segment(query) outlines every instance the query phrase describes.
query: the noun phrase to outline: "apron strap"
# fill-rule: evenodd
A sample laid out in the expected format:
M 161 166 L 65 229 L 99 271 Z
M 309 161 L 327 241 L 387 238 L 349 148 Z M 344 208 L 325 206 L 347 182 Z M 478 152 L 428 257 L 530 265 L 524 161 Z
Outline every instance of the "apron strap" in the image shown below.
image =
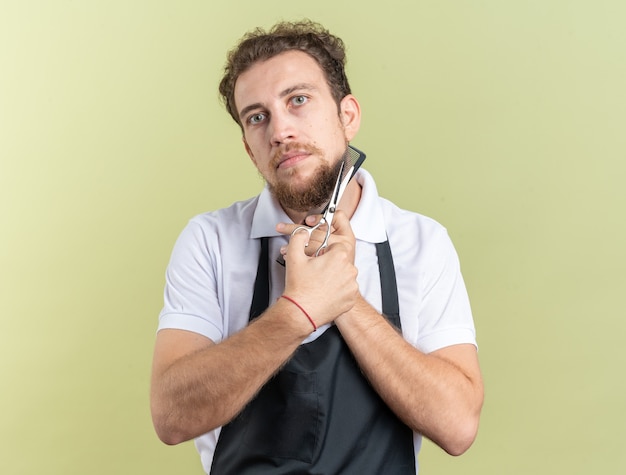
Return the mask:
M 268 249 L 269 237 L 262 237 L 260 240 L 260 245 L 261 249 L 256 278 L 254 286 L 254 291 L 249 316 L 249 321 L 251 321 L 262 314 L 269 306 L 270 286 L 269 263 L 269 253 Z
M 382 301 L 382 312 L 392 324 L 401 329 L 399 305 L 396 276 L 391 250 L 388 240 L 375 244 L 378 258 L 378 262 L 381 285 Z

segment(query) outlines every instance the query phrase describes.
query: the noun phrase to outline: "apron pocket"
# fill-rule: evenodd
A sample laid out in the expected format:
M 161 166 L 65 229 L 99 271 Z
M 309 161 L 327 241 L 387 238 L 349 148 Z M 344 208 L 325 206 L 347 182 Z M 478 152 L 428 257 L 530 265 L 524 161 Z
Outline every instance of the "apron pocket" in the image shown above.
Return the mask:
M 317 376 L 315 372 L 299 373 L 284 368 L 263 387 L 254 402 L 255 408 L 254 416 L 247 421 L 243 442 L 252 453 L 260 453 L 273 458 L 283 458 L 299 460 L 308 463 L 312 462 L 319 439 L 320 407 L 317 385 Z

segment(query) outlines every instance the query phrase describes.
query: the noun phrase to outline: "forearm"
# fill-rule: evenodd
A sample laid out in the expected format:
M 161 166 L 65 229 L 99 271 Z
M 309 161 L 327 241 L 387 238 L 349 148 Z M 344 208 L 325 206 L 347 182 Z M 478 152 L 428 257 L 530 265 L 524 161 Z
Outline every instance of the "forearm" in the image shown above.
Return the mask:
M 210 344 L 176 360 L 168 366 L 154 371 L 151 396 L 153 419 L 159 437 L 166 443 L 175 444 L 196 437 L 228 422 L 250 401 L 262 386 L 289 358 L 310 330 L 310 323 L 303 320 L 289 303 L 279 301 L 264 314 L 244 329 L 218 344 Z
M 450 453 L 459 454 L 465 451 L 474 440 L 483 397 L 481 375 L 472 369 L 479 367 L 471 362 L 465 367 L 461 368 L 451 360 L 445 358 L 445 352 L 428 355 L 420 352 L 403 339 L 400 333 L 394 328 L 364 300 L 360 299 L 353 309 L 336 320 L 337 325 L 367 378 L 392 410 L 411 428 L 427 437 Z M 465 347 L 459 350 L 471 355 Z

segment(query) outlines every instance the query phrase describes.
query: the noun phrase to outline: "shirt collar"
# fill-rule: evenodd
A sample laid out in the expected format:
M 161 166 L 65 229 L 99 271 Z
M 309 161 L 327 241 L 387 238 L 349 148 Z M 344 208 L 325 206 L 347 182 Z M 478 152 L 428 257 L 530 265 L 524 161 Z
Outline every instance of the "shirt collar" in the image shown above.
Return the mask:
M 354 214 L 351 219 L 351 225 L 356 238 L 359 240 L 372 243 L 383 242 L 387 240 L 384 215 L 376 185 L 373 178 L 370 173 L 363 169 L 359 169 L 354 177 L 361 186 L 362 190 L 360 201 Z
M 351 225 L 356 238 L 358 240 L 374 243 L 386 241 L 385 221 L 376 186 L 372 176 L 365 169 L 360 169 L 353 178 L 357 181 L 362 188 L 360 200 L 356 210 L 351 220 Z M 281 236 L 275 229 L 276 224 L 280 222 L 292 222 L 271 193 L 266 185 L 259 196 L 251 227 L 250 238 Z
M 271 237 L 280 236 L 281 234 L 275 230 L 276 224 L 280 222 L 289 223 L 291 220 L 271 193 L 267 185 L 259 195 L 257 205 L 253 216 L 250 234 L 250 238 L 254 239 L 264 237 Z

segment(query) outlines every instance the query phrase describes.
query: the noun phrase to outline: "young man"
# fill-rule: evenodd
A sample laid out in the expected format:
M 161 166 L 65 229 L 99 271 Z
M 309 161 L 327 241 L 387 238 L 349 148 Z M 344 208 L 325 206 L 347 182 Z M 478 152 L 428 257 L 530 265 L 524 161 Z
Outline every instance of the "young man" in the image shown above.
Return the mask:
M 417 472 L 417 455 L 424 435 L 451 454 L 460 455 L 471 445 L 476 435 L 483 396 L 472 316 L 456 253 L 443 227 L 428 218 L 398 208 L 378 196 L 373 178 L 360 169 L 346 188 L 333 222 L 329 246 L 317 257 L 313 256 L 324 232 L 290 234 L 300 224 L 314 225 L 332 193 L 340 160 L 360 127 L 361 110 L 345 78 L 343 42 L 312 22 L 280 23 L 267 33 L 259 29 L 245 36 L 230 54 L 220 89 L 229 112 L 242 129 L 244 148 L 268 185 L 259 196 L 192 219 L 177 241 L 167 270 L 164 308 L 161 313 L 153 364 L 151 406 L 156 432 L 165 443 L 174 444 L 194 438 L 207 474 L 313 473 L 406 474 Z M 276 262 L 282 253 L 286 265 Z

